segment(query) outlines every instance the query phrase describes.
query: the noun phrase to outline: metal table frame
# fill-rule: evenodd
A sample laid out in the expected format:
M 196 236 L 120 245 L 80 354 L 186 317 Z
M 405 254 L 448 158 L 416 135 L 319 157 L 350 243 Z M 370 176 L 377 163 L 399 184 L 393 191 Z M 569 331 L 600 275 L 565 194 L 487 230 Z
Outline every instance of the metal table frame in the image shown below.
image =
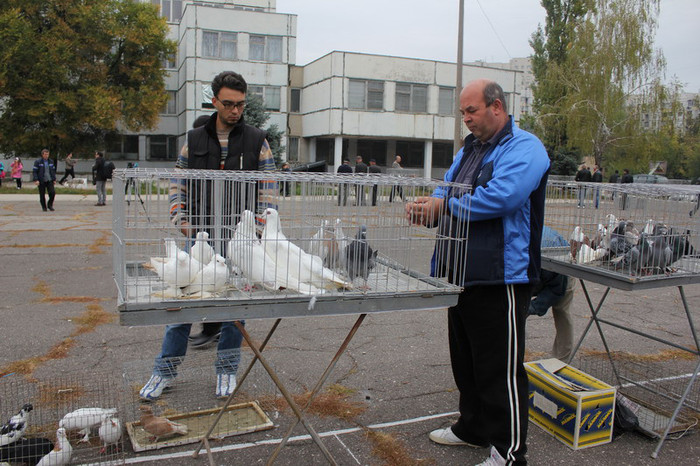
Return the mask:
M 367 314 L 360 314 L 323 373 L 312 390 L 304 407 L 300 409 L 262 353 L 264 349 L 281 322 L 281 318 L 276 319 L 262 343 L 257 346 L 240 322 L 236 321 L 235 324 L 252 350 L 255 355 L 241 377 L 235 389 L 227 399 L 208 431 L 204 435 L 193 455 L 194 459 L 198 457 L 203 446 L 206 450 L 210 465 L 215 466 L 208 438 L 211 434 L 257 361 L 261 363 L 287 402 L 297 418 L 269 458 L 266 464 L 270 465 L 275 461 L 282 449 L 287 443 L 293 431 L 299 423 L 303 425 L 330 464 L 336 465 L 337 463 L 322 441 L 315 429 L 305 417 L 305 413 L 310 406 L 352 339 L 363 322 Z
M 605 324 L 687 352 L 697 357 L 698 362 L 690 379 L 683 393 L 680 398 L 665 397 L 677 402 L 673 413 L 651 456 L 657 458 L 675 420 L 683 406 L 700 372 L 700 345 L 697 332 L 690 311 L 683 287 L 684 285 L 700 283 L 700 277 L 696 275 L 662 276 L 657 279 L 634 280 L 629 277 L 625 278 L 617 274 L 548 257 L 542 256 L 542 267 L 547 270 L 579 279 L 589 308 L 591 313 L 591 317 L 580 338 L 574 347 L 567 363 L 571 363 L 594 323 L 600 336 L 617 381 L 620 386 L 623 380 L 646 390 L 651 390 L 639 384 L 633 380 L 621 377 L 613 360 L 608 343 L 605 337 L 601 324 Z M 612 288 L 629 291 L 664 287 L 675 286 L 679 289 L 682 304 L 688 321 L 689 328 L 695 344 L 695 350 L 629 327 L 604 319 L 599 316 L 602 307 Z M 599 301 L 595 307 L 585 284 L 585 280 L 605 286 L 605 290 Z

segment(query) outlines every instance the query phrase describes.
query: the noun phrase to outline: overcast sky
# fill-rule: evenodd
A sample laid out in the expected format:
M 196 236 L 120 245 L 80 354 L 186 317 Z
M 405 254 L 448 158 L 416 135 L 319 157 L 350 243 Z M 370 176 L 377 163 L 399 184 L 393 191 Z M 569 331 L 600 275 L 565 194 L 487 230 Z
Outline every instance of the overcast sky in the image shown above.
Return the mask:
M 277 0 L 277 12 L 297 14 L 297 64 L 303 65 L 334 50 L 350 51 L 455 62 L 457 50 L 458 0 L 436 0 L 425 2 L 408 2 L 404 0 L 355 0 L 351 2 L 330 0 Z M 532 52 L 528 40 L 539 24 L 544 24 L 545 13 L 538 0 L 465 0 L 465 28 L 464 61 L 506 62 L 511 58 L 529 56 Z M 667 59 L 666 81 L 676 74 L 689 92 L 700 92 L 700 35 L 697 30 L 700 13 L 700 0 L 662 0 L 656 43 Z

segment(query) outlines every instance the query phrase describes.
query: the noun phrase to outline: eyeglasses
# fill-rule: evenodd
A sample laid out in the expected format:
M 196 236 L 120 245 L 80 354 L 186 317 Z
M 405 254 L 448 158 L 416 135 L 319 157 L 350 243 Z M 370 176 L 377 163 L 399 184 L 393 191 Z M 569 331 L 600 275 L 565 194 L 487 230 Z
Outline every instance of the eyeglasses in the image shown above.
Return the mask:
M 238 110 L 243 110 L 246 104 L 246 101 L 233 102 L 228 100 L 220 101 L 222 100 L 218 101 L 223 105 L 226 110 L 231 110 L 235 108 L 240 109 Z

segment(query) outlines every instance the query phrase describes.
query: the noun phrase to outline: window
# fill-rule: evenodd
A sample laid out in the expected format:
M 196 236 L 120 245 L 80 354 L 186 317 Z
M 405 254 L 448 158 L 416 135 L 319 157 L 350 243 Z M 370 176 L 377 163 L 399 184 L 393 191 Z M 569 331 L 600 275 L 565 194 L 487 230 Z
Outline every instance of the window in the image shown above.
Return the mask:
M 178 154 L 177 143 L 177 136 L 157 135 L 148 136 L 148 142 L 147 146 L 148 150 L 148 160 L 175 160 Z
M 433 168 L 449 168 L 452 164 L 454 156 L 453 151 L 453 143 L 442 143 L 434 142 L 432 149 L 432 164 Z
M 299 137 L 288 137 L 287 150 L 287 161 L 299 161 Z
M 166 18 L 167 22 L 176 22 L 180 21 L 182 13 L 182 0 L 151 0 L 151 3 L 159 7 L 161 16 Z
M 395 109 L 398 111 L 402 111 L 418 113 L 423 113 L 427 112 L 427 85 L 408 84 L 396 83 L 396 100 Z
M 295 113 L 300 112 L 301 89 L 297 88 L 291 89 L 290 108 L 290 112 Z
M 281 106 L 281 88 L 277 86 L 248 86 L 248 94 L 255 95 L 259 97 L 263 100 L 263 104 L 266 110 L 280 111 Z
M 230 59 L 237 59 L 237 33 L 233 33 L 209 31 L 203 31 L 203 46 L 202 55 L 208 57 Z
M 383 109 L 383 103 L 384 83 L 379 81 L 349 80 L 348 108 L 355 109 L 360 109 L 379 110 Z
M 177 65 L 176 60 L 176 55 L 175 53 L 171 53 L 163 60 L 162 67 L 165 69 L 176 69 Z
M 402 155 L 402 166 L 405 168 L 423 168 L 424 164 L 424 156 L 425 146 L 424 142 L 418 141 L 397 141 L 396 146 L 396 153 Z
M 454 116 L 456 113 L 455 105 L 454 88 L 441 87 L 439 88 L 438 105 L 438 115 L 449 115 Z
M 137 160 L 139 151 L 139 135 L 123 135 L 114 133 L 110 133 L 105 138 L 106 149 L 105 154 L 109 159 L 113 160 L 122 159 Z
M 276 36 L 271 36 L 251 35 L 249 39 L 249 59 L 255 61 L 282 62 L 282 37 Z
M 166 91 L 168 95 L 168 100 L 163 109 L 160 113 L 167 115 L 177 115 L 177 91 Z

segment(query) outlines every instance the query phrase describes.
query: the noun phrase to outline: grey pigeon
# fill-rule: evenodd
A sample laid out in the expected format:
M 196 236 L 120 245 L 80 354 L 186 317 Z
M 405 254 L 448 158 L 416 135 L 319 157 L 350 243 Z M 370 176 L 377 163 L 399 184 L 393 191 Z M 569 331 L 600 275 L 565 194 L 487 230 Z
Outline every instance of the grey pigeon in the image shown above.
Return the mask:
M 351 281 L 358 277 L 362 277 L 365 282 L 365 287 L 370 271 L 375 268 L 377 251 L 373 251 L 367 241 L 367 229 L 365 225 L 361 225 L 355 238 L 350 242 L 345 251 L 346 267 L 348 275 Z
M 8 445 L 21 439 L 27 427 L 28 414 L 33 408 L 33 404 L 27 403 L 22 407 L 18 413 L 10 418 L 7 423 L 0 428 L 0 446 Z

